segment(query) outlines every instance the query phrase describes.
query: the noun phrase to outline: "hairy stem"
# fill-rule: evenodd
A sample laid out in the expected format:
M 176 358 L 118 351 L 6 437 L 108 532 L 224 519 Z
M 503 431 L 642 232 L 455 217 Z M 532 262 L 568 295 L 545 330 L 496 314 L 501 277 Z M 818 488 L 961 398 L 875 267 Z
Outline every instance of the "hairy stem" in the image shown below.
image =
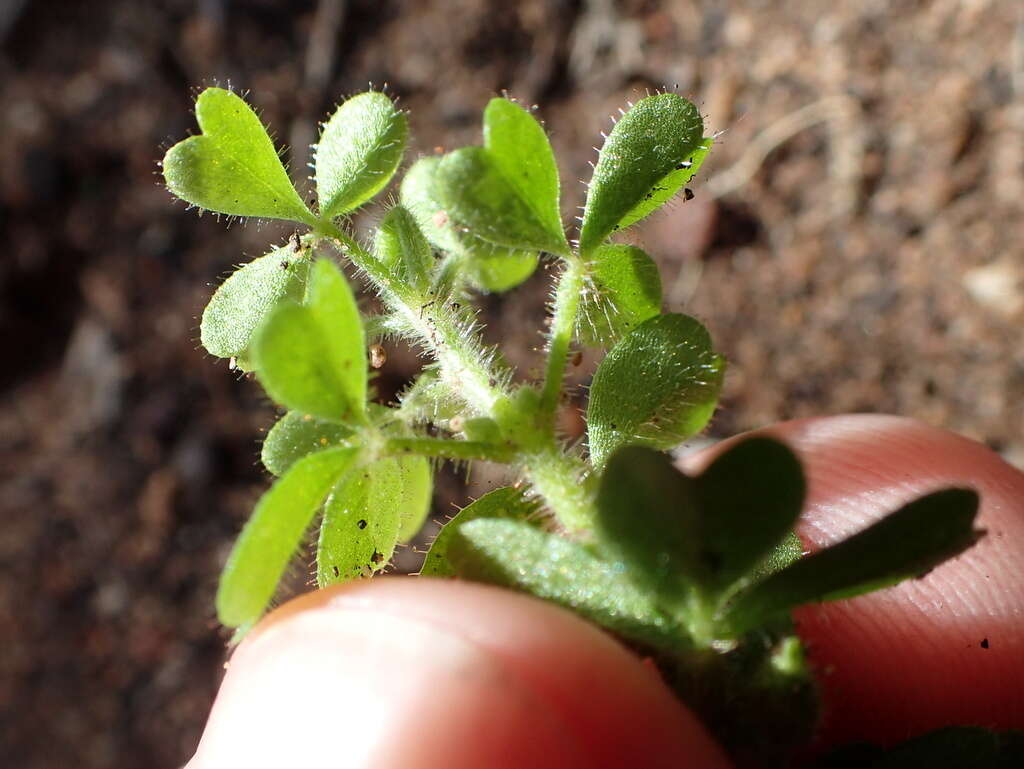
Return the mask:
M 521 467 L 534 488 L 545 500 L 565 529 L 574 534 L 592 529 L 596 515 L 596 491 L 584 461 L 567 453 L 552 439 L 549 443 L 520 455 Z
M 548 355 L 544 382 L 541 397 L 540 414 L 548 428 L 553 431 L 554 419 L 561 393 L 570 345 L 572 341 L 584 283 L 584 263 L 577 257 L 573 256 L 567 259 L 565 268 L 559 277 L 554 299 L 553 312 L 548 347 Z
M 485 442 L 447 439 L 427 437 L 417 437 L 415 438 L 393 438 L 386 441 L 383 447 L 383 453 L 390 455 L 414 454 L 456 460 L 480 460 L 504 463 L 509 463 L 515 459 L 515 448 L 509 445 Z

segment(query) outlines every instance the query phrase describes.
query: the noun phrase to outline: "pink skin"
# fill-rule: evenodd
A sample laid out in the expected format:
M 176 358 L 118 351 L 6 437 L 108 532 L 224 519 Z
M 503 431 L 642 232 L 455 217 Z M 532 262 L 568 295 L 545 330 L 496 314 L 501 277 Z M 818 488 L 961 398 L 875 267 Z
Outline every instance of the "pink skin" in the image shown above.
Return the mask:
M 268 616 L 234 653 L 191 769 L 238 767 L 508 768 L 727 767 L 728 762 L 691 713 L 676 701 L 649 667 L 601 632 L 567 612 L 536 600 L 488 587 L 451 581 L 395 578 L 365 582 L 303 596 Z M 990 534 L 976 549 L 920 580 L 865 597 L 798 611 L 799 631 L 807 641 L 823 687 L 827 715 L 821 744 L 858 739 L 890 741 L 943 725 L 963 722 L 1024 729 L 1024 476 L 977 443 L 909 421 L 887 417 L 859 416 L 792 422 L 769 429 L 800 452 L 809 473 L 809 504 L 799 532 L 811 549 L 841 537 L 917 495 L 945 485 L 974 485 L 983 495 L 979 524 Z M 686 460 L 691 469 L 704 465 L 718 448 Z

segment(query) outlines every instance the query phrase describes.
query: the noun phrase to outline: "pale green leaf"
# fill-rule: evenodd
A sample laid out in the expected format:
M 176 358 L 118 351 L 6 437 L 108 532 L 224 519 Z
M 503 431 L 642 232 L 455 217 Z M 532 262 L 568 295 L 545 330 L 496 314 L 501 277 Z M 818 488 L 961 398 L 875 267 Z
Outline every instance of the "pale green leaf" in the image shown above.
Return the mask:
M 463 524 L 455 531 L 449 550 L 449 555 L 459 575 L 470 579 L 516 589 L 560 605 L 626 638 L 653 646 L 678 646 L 683 636 L 679 629 L 653 605 L 650 596 L 634 587 L 623 575 L 620 565 L 600 560 L 583 547 L 567 539 L 518 521 L 484 518 Z
M 464 508 L 443 527 L 431 545 L 419 575 L 441 577 L 454 576 L 454 571 L 448 557 L 448 549 L 457 528 L 478 518 L 497 519 L 526 520 L 535 514 L 539 507 L 537 500 L 528 499 L 522 490 L 511 487 L 503 487 L 489 492 Z
M 262 445 L 261 460 L 268 471 L 277 476 L 281 476 L 297 461 L 310 453 L 341 444 L 353 435 L 352 428 L 335 422 L 319 419 L 309 414 L 297 411 L 289 411 L 275 423 L 268 433 Z
M 203 134 L 185 139 L 169 149 L 163 160 L 163 173 L 168 189 L 176 196 L 201 208 L 230 215 L 286 219 L 315 225 L 316 219 L 296 192 L 266 130 L 256 114 L 243 99 L 233 92 L 219 88 L 208 88 L 201 93 L 196 102 L 196 117 Z
M 296 251 L 291 245 L 277 248 L 237 269 L 218 287 L 204 311 L 200 327 L 201 342 L 208 352 L 222 358 L 245 357 L 257 329 L 277 306 L 286 301 L 301 301 L 304 294 L 310 262 L 305 251 Z
M 521 284 L 531 276 L 539 264 L 539 254 L 534 251 L 525 251 L 494 246 L 479 241 L 470 247 L 465 249 L 462 264 L 467 278 L 474 287 L 481 291 L 491 293 L 501 293 Z
M 567 252 L 563 236 L 557 238 L 502 174 L 484 147 L 464 147 L 445 155 L 436 167 L 432 195 L 450 221 L 464 233 L 496 245 L 523 250 L 537 250 L 560 254 Z
M 219 620 L 226 626 L 246 629 L 257 621 L 266 608 L 288 563 L 295 553 L 316 512 L 334 484 L 348 469 L 357 449 L 339 447 L 317 452 L 300 460 L 263 495 L 235 544 L 222 573 L 216 601 Z
M 518 195 L 533 211 L 537 220 L 545 227 L 553 242 L 559 242 L 561 250 L 555 253 L 564 253 L 568 251 L 559 208 L 560 195 L 558 173 L 553 152 L 543 127 L 530 113 L 517 104 L 505 98 L 493 98 L 484 110 L 484 145 L 493 164 Z
M 714 412 L 725 368 L 724 360 L 713 352 L 708 332 L 697 320 L 681 314 L 668 314 L 650 318 L 620 340 L 601 363 L 593 379 L 588 407 L 588 436 L 592 461 L 599 468 L 617 447 L 628 444 L 641 444 L 663 449 L 671 448 L 700 431 L 706 424 Z
M 418 534 L 429 514 L 431 507 L 433 487 L 433 473 L 430 463 L 424 456 L 409 456 L 396 459 L 402 478 L 402 491 L 400 501 L 400 524 L 398 535 L 398 542 L 409 542 Z
M 317 580 L 320 587 L 367 575 L 385 568 L 393 555 L 402 521 L 403 493 L 403 471 L 396 459 L 383 459 L 355 469 L 338 483 L 331 492 L 324 509 L 317 554 Z
M 612 345 L 644 321 L 659 314 L 662 300 L 662 288 L 658 267 L 647 254 L 637 247 L 626 245 L 602 245 L 594 251 L 588 274 L 588 282 L 577 318 L 577 334 L 584 344 L 605 347 Z
M 580 252 L 587 255 L 603 242 L 644 200 L 659 183 L 691 157 L 703 141 L 703 124 L 699 111 L 692 103 L 672 92 L 643 98 L 618 121 L 602 147 L 589 187 L 580 236 Z
M 414 216 L 404 206 L 398 205 L 393 207 L 386 213 L 379 226 L 375 236 L 374 247 L 376 258 L 392 276 L 397 286 L 396 290 L 402 293 L 410 289 L 421 294 L 427 290 L 434 263 L 433 253 Z
M 330 219 L 358 208 L 382 190 L 394 174 L 403 156 L 408 134 L 407 118 L 384 93 L 367 92 L 348 99 L 335 112 L 325 125 L 316 149 L 316 184 L 321 216 Z
M 368 366 L 366 342 L 361 319 L 353 292 L 341 271 L 329 259 L 320 259 L 312 267 L 306 303 L 325 331 L 332 364 L 336 367 L 349 399 L 362 411 L 367 395 Z

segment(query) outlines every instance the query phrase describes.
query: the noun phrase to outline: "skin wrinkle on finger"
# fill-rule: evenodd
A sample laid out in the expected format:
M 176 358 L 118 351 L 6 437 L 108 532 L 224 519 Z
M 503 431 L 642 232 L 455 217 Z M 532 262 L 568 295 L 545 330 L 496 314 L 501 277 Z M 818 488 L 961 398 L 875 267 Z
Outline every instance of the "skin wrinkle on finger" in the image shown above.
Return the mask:
M 808 477 L 808 498 L 797 532 L 811 551 L 845 538 L 911 500 L 937 489 L 953 486 L 975 487 L 982 495 L 977 525 L 988 534 L 969 550 L 920 579 L 909 580 L 883 591 L 843 601 L 802 607 L 794 613 L 812 663 L 820 670 L 826 704 L 825 739 L 833 744 L 846 739 L 873 738 L 887 743 L 948 724 L 967 723 L 1008 728 L 1024 727 L 1024 475 L 981 444 L 907 419 L 873 415 L 855 415 L 784 423 L 757 432 L 783 439 L 799 453 Z M 721 447 L 721 443 L 700 456 L 686 458 L 690 471 L 702 468 Z
M 370 706 L 382 706 L 376 716 L 387 728 L 387 735 L 373 735 L 373 719 L 352 739 L 390 745 L 391 749 L 344 765 L 384 767 L 538 767 L 614 767 L 632 765 L 675 767 L 682 765 L 712 769 L 729 766 L 717 747 L 653 674 L 617 643 L 564 610 L 495 588 L 448 581 L 404 578 L 376 580 L 310 594 L 288 604 L 258 626 L 236 653 L 197 758 L 189 769 L 224 765 L 212 760 L 207 737 L 228 748 L 239 739 L 231 730 L 249 732 L 244 708 L 266 697 L 248 672 L 268 653 L 310 661 L 310 649 L 329 666 L 339 664 L 335 658 L 365 658 L 354 673 L 343 668 L 325 677 L 321 670 L 304 677 L 325 679 L 314 693 L 318 703 L 324 686 L 344 691 L 346 677 L 374 676 L 387 667 L 384 680 L 363 682 Z M 440 643 L 475 661 L 476 674 L 452 676 L 447 670 L 451 657 L 435 660 L 434 647 Z M 232 675 L 239 675 L 246 694 L 241 705 L 231 697 Z M 311 684 L 300 675 L 290 678 L 294 692 L 308 692 Z M 381 643 L 369 653 L 365 647 L 366 625 Z M 305 725 L 306 740 L 317 738 L 317 724 Z M 387 640 L 399 634 L 412 648 Z M 404 679 L 419 676 L 419 690 Z M 484 681 L 479 670 L 490 671 L 493 681 Z

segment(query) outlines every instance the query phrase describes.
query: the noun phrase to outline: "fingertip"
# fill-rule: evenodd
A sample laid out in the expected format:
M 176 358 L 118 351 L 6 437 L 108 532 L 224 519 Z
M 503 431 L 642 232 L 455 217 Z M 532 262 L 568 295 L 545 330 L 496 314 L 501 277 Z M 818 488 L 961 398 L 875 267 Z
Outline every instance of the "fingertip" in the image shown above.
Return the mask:
M 191 769 L 226 766 L 326 765 L 353 767 L 547 767 L 663 766 L 724 767 L 728 762 L 691 713 L 684 709 L 653 672 L 609 637 L 565 611 L 539 601 L 489 587 L 453 581 L 397 578 L 374 580 L 310 594 L 287 604 L 260 624 L 235 652 Z

